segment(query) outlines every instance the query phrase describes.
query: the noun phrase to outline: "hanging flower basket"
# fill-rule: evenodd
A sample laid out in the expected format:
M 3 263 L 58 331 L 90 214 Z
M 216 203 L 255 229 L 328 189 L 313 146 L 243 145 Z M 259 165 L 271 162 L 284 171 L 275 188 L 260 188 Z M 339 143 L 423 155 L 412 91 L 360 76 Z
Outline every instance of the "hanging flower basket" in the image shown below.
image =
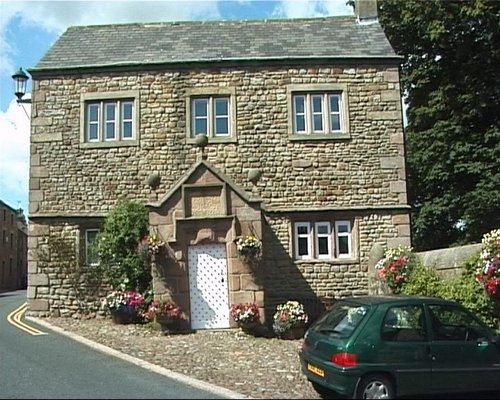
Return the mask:
M 247 264 L 253 264 L 257 263 L 260 259 L 262 254 L 262 242 L 253 235 L 245 235 L 247 236 L 240 237 L 235 241 L 238 258 L 242 261 Z
M 496 229 L 491 231 L 483 236 L 482 241 L 481 251 L 476 272 L 476 281 L 482 285 L 488 295 L 494 298 L 500 298 L 500 229 Z

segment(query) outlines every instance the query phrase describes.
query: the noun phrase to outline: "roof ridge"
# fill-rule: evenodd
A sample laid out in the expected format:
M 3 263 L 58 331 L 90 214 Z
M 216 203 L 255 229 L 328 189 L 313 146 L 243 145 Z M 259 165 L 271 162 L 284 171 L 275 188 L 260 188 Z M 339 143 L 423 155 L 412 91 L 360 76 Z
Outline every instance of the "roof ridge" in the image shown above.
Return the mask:
M 128 26 L 151 27 L 161 27 L 181 25 L 207 25 L 240 23 L 244 24 L 253 23 L 294 23 L 304 21 L 315 21 L 335 19 L 339 20 L 343 19 L 356 21 L 356 17 L 353 15 L 335 15 L 333 16 L 324 16 L 302 17 L 280 18 L 231 19 L 195 20 L 183 20 L 161 21 L 130 22 L 102 24 L 74 25 L 69 26 L 67 29 L 95 28 Z

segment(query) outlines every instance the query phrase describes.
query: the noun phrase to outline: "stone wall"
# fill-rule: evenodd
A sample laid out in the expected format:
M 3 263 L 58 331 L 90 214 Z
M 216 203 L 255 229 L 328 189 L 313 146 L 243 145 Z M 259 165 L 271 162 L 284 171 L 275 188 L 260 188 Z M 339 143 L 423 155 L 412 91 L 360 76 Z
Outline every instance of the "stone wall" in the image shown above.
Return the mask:
M 404 150 L 398 66 L 380 64 L 376 66 L 341 64 L 318 67 L 300 66 L 206 67 L 98 73 L 86 72 L 70 75 L 34 77 L 32 112 L 30 189 L 29 292 L 30 308 L 33 313 L 48 313 L 53 309 L 63 308 L 68 313 L 75 313 L 77 300 L 56 265 L 43 266 L 35 254 L 52 231 L 68 221 L 76 236 L 85 218 L 93 218 L 96 225 L 116 203 L 119 197 L 133 198 L 144 202 L 167 194 L 196 162 L 200 151 L 186 136 L 186 95 L 191 88 L 234 88 L 236 104 L 236 141 L 224 143 L 209 143 L 204 150 L 207 160 L 244 191 L 262 199 L 262 209 L 267 222 L 264 232 L 266 272 L 265 287 L 266 299 L 300 296 L 338 296 L 366 293 L 368 289 L 367 267 L 370 249 L 376 243 L 387 247 L 410 243 L 408 209 L 406 196 Z M 338 140 L 291 140 L 289 129 L 288 87 L 302 84 L 340 85 L 346 88 L 349 114 L 349 138 Z M 139 141 L 136 147 L 85 148 L 80 143 L 81 94 L 132 90 L 139 95 Z M 296 262 L 291 255 L 291 221 L 303 213 L 328 213 L 328 218 L 348 216 L 356 221 L 356 257 L 348 262 Z M 159 174 L 159 184 L 153 191 L 146 182 L 152 174 Z M 249 179 L 249 175 L 258 169 L 260 179 Z
M 422 263 L 424 265 L 435 268 L 439 275 L 445 278 L 453 278 L 458 276 L 461 274 L 463 265 L 466 260 L 474 254 L 481 252 L 481 243 L 442 249 L 438 249 L 430 251 L 416 253 L 417 256 Z
M 193 87 L 236 87 L 237 143 L 210 143 L 206 149 L 208 160 L 228 175 L 246 191 L 254 187 L 247 177 L 250 170 L 256 168 L 262 170 L 262 177 L 256 185 L 256 190 L 269 207 L 357 207 L 406 205 L 404 153 L 397 65 L 377 67 L 294 68 L 202 69 L 191 71 L 163 71 L 111 74 L 85 74 L 54 79 L 35 80 L 32 118 L 30 190 L 30 215 L 106 213 L 120 195 L 147 200 L 150 190 L 145 181 L 153 172 L 161 176 L 159 192 L 166 193 L 196 161 L 197 148 L 186 140 L 186 90 Z M 290 139 L 288 127 L 287 84 L 346 84 L 348 93 L 350 140 L 297 141 Z M 80 94 L 119 91 L 138 91 L 140 98 L 140 143 L 138 147 L 80 148 Z
M 65 316 L 85 314 L 92 316 L 102 312 L 99 301 L 107 294 L 105 286 L 101 286 L 101 277 L 97 275 L 91 266 L 85 266 L 82 260 L 83 253 L 81 247 L 82 238 L 81 225 L 77 223 L 70 223 L 58 221 L 48 221 L 41 223 L 29 224 L 28 281 L 27 299 L 30 310 L 38 311 L 35 315 L 42 316 Z
M 382 213 L 360 212 L 355 215 L 356 257 L 345 261 L 294 261 L 291 245 L 292 239 L 289 227 L 290 223 L 289 218 L 284 216 L 267 218 L 268 225 L 265 234 L 265 241 L 274 245 L 266 247 L 266 275 L 265 284 L 266 300 L 269 309 L 273 309 L 274 305 L 292 298 L 300 299 L 306 302 L 319 298 L 333 299 L 355 295 L 364 295 L 374 293 L 370 288 L 370 280 L 368 269 L 373 246 L 387 246 L 395 247 L 410 244 L 406 236 L 400 236 L 401 226 L 396 222 L 400 221 L 405 227 L 408 222 L 406 214 L 388 212 Z M 348 213 L 342 213 L 340 217 L 349 217 Z

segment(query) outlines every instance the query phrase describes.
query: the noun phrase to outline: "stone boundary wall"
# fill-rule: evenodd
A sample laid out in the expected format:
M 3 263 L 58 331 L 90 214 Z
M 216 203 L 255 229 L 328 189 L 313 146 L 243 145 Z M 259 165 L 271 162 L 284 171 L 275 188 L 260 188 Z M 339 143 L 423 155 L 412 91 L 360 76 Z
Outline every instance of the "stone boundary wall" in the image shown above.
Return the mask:
M 455 247 L 439 249 L 415 253 L 419 261 L 424 265 L 428 267 L 432 267 L 436 269 L 438 275 L 446 279 L 450 279 L 460 276 L 464 262 L 475 253 L 479 252 L 481 248 L 481 243 Z M 377 278 L 377 273 L 375 266 L 379 260 L 384 257 L 384 247 L 377 243 L 370 250 L 368 265 L 368 292 L 372 295 L 388 294 L 390 290 L 381 280 Z
M 481 247 L 481 244 L 472 244 L 458 247 L 439 249 L 416 253 L 417 257 L 424 265 L 435 268 L 440 276 L 447 278 L 452 278 L 460 275 L 463 264 L 470 256 L 480 251 Z

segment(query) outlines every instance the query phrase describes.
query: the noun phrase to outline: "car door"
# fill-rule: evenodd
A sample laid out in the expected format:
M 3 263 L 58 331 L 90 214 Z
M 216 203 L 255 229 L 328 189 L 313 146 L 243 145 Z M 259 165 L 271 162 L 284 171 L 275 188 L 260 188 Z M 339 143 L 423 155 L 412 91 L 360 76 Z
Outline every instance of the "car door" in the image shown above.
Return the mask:
M 395 376 L 399 395 L 407 395 L 425 393 L 428 389 L 431 373 L 431 366 L 429 350 L 428 334 L 426 328 L 424 309 L 422 305 L 411 304 L 389 306 L 382 321 L 381 332 L 380 354 L 386 365 L 392 369 Z
M 435 304 L 428 306 L 428 315 L 430 320 L 431 330 L 432 388 L 434 392 L 470 391 L 475 390 L 490 390 L 499 388 L 500 364 L 500 356 L 499 349 L 491 340 L 491 333 L 486 326 L 467 310 L 460 306 Z

